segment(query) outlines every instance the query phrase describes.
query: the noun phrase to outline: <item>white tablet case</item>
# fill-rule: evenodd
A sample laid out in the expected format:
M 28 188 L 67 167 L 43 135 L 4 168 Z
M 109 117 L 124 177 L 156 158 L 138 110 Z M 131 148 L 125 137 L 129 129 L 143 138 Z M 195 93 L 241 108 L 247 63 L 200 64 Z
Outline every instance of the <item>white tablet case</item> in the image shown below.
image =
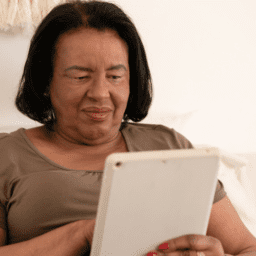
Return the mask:
M 212 205 L 216 188 L 220 153 L 217 148 L 170 150 L 120 153 L 115 153 L 107 157 L 103 177 L 91 252 L 90 256 L 141 256 L 152 250 L 157 249 L 158 245 L 167 240 L 187 234 L 197 234 L 206 235 Z

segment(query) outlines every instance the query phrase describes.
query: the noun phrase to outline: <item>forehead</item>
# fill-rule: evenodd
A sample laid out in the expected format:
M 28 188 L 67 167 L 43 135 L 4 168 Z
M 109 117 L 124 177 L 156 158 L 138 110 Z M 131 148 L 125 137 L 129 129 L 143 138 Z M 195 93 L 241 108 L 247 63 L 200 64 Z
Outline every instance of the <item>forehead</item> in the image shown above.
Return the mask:
M 121 38 L 119 36 L 116 31 L 112 30 L 99 31 L 95 29 L 83 29 L 81 30 L 65 34 L 60 37 L 57 44 L 57 53 L 58 57 L 65 58 L 65 57 L 72 58 L 72 57 L 79 58 L 86 56 L 86 57 L 99 55 L 102 56 L 106 56 L 110 58 L 121 58 L 128 59 L 128 47 L 125 41 Z

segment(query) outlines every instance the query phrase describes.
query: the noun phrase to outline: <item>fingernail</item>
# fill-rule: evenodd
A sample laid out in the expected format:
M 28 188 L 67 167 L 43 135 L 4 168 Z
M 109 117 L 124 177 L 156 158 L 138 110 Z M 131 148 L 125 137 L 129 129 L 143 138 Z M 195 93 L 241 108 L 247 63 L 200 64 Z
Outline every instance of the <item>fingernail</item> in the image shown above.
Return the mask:
M 161 249 L 165 250 L 163 249 L 169 249 L 169 247 L 168 243 L 164 243 L 158 246 L 160 247 L 157 248 Z
M 157 254 L 153 252 L 150 252 L 146 255 L 149 256 L 156 256 Z

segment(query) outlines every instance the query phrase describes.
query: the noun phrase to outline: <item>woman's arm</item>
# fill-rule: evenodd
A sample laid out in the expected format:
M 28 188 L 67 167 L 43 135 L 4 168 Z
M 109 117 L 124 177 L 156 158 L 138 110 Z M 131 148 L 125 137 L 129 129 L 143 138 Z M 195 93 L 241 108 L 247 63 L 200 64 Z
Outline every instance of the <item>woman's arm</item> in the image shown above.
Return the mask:
M 214 204 L 213 204 L 209 221 L 207 233 L 207 236 L 211 236 L 217 238 L 221 242 L 224 249 L 225 253 L 232 255 L 256 255 L 256 239 L 249 231 L 245 226 L 239 217 L 235 209 L 226 195 L 222 200 Z M 247 253 L 254 250 L 254 254 Z
M 40 236 L 34 238 L 30 240 L 10 245 L 7 245 L 0 247 L 0 255 L 5 256 L 47 256 L 79 256 L 86 252 L 89 248 L 89 243 L 86 237 L 88 224 L 91 220 L 80 220 L 75 222 L 74 222 L 55 229 Z

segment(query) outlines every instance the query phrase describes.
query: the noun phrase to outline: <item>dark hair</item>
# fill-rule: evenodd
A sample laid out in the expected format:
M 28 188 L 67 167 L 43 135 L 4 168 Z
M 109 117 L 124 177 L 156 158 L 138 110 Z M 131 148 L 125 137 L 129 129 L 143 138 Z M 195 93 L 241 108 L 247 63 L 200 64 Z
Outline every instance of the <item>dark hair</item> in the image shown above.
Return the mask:
M 49 90 L 53 75 L 56 52 L 58 40 L 61 35 L 65 33 L 74 32 L 84 28 L 94 28 L 100 31 L 107 29 L 115 30 L 128 46 L 130 75 L 130 94 L 125 112 L 123 118 L 122 128 L 126 126 L 128 120 L 138 122 L 144 119 L 147 115 L 152 102 L 153 92 L 151 75 L 148 64 L 144 47 L 136 28 L 129 17 L 115 4 L 101 1 L 89 1 L 71 0 L 67 3 L 58 5 L 45 17 L 36 30 L 32 38 L 22 77 L 20 80 L 18 92 L 15 101 L 16 108 L 22 113 L 28 117 L 45 125 L 51 130 L 56 119 L 50 97 L 44 96 Z

